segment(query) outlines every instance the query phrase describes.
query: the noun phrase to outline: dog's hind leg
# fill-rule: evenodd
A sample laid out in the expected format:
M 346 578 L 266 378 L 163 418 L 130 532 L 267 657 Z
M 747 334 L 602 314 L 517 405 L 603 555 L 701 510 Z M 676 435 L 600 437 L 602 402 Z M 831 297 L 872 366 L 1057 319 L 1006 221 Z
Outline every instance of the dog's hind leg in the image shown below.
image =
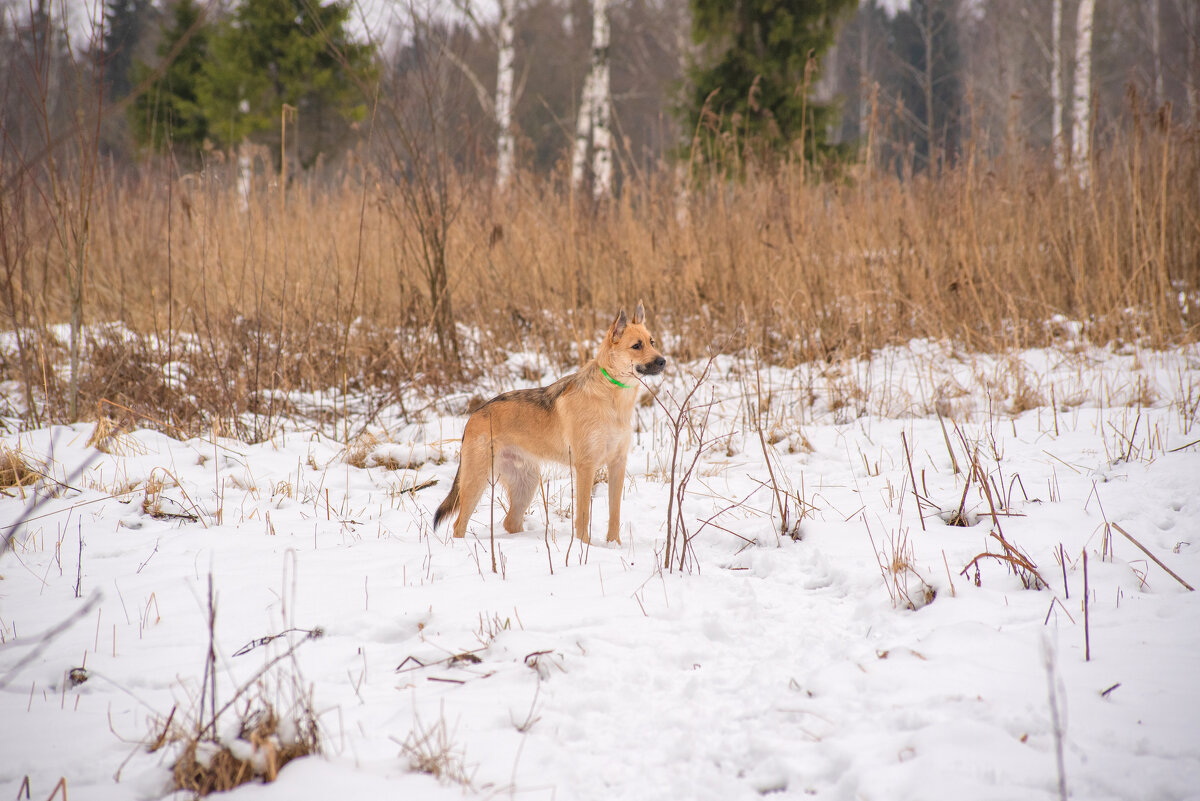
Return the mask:
M 454 537 L 461 538 L 465 536 L 468 522 L 488 486 L 490 475 L 490 469 L 487 444 L 486 440 L 472 448 L 464 441 L 459 470 L 459 492 L 460 496 L 458 516 L 454 526 Z
M 506 490 L 509 500 L 509 508 L 503 523 L 505 530 L 511 534 L 523 530 L 524 516 L 537 489 L 540 479 L 540 475 L 537 464 L 517 456 L 498 460 L 499 478 Z

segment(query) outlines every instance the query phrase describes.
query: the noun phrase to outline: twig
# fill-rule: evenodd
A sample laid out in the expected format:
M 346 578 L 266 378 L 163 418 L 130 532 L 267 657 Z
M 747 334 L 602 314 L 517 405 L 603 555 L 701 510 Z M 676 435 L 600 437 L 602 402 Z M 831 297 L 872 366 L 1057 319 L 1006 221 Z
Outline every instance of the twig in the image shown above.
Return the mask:
M 1088 565 L 1087 551 L 1085 547 L 1082 554 L 1083 564 L 1084 598 L 1083 599 L 1085 631 L 1085 661 L 1090 661 L 1090 631 L 1089 610 Z
M 53 801 L 59 793 L 60 788 L 61 790 L 63 801 L 67 801 L 67 792 L 66 779 L 65 777 L 61 777 L 53 789 L 51 794 L 46 801 Z
M 1119 524 L 1111 523 L 1111 527 L 1115 529 L 1124 536 L 1171 576 L 1184 586 L 1188 591 L 1195 591 L 1191 585 L 1169 568 L 1139 541 L 1122 528 Z
M 918 515 L 922 531 L 927 531 L 924 521 L 922 502 L 922 498 L 918 492 L 913 469 L 910 450 L 907 441 L 905 432 L 901 431 L 902 442 L 909 470 L 912 490 L 918 509 Z
M 945 443 L 952 462 L 953 473 L 956 475 L 960 472 L 959 464 L 953 450 L 949 436 L 942 416 L 938 413 L 938 418 L 944 438 Z
M 324 630 L 320 626 L 310 630 L 297 627 L 293 627 L 276 634 L 268 635 L 252 640 L 237 651 L 233 653 L 232 657 L 237 657 L 245 654 L 256 648 L 283 637 L 292 632 L 302 632 L 306 635 L 305 639 L 318 639 L 324 635 Z

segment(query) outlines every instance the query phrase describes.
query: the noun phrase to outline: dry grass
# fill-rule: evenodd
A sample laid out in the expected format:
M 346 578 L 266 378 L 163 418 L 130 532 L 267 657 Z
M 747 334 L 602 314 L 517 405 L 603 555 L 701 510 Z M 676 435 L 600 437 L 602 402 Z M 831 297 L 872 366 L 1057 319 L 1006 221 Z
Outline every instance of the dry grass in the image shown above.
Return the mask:
M 362 469 L 372 466 L 373 461 L 372 457 L 375 450 L 380 444 L 381 440 L 367 431 L 354 440 L 345 450 L 344 461 L 351 466 Z M 397 469 L 399 464 L 395 467 L 384 465 L 385 469 Z
M 0 444 L 0 490 L 6 491 L 15 488 L 23 494 L 24 488 L 32 486 L 41 476 L 41 472 L 28 463 L 20 449 Z
M 414 772 L 426 773 L 443 782 L 452 782 L 467 788 L 471 787 L 471 777 L 466 766 L 464 753 L 455 745 L 443 714 L 434 724 L 426 728 L 418 718 L 414 717 L 414 728 L 400 745 L 402 753 L 408 760 L 409 769 Z
M 906 530 L 891 532 L 881 545 L 877 546 L 869 525 L 863 518 L 874 551 L 884 584 L 894 607 L 914 611 L 930 604 L 936 598 L 937 592 L 917 571 L 913 547 Z
M 919 337 L 948 339 L 967 350 L 997 351 L 1062 342 L 1064 329 L 1093 342 L 1162 347 L 1195 339 L 1200 327 L 1199 131 L 1144 123 L 1135 116 L 1128 139 L 1112 141 L 1098 153 L 1090 187 L 1058 179 L 1040 159 L 992 160 L 971 149 L 940 176 L 902 180 L 860 169 L 857 180 L 814 182 L 796 165 L 747 172 L 741 181 L 717 174 L 697 176 L 690 187 L 683 224 L 670 171 L 630 178 L 612 204 L 590 209 L 554 180 L 524 176 L 506 197 L 497 196 L 486 177 L 457 179 L 446 243 L 450 291 L 462 341 L 458 360 L 442 358 L 431 331 L 435 312 L 420 268 L 404 257 L 418 236 L 411 220 L 395 211 L 396 179 L 362 154 L 353 173 L 297 179 L 282 207 L 279 192 L 262 181 L 241 212 L 227 164 L 212 163 L 203 175 L 176 176 L 148 168 L 139 176 L 103 175 L 89 238 L 85 320 L 123 324 L 90 329 L 80 409 L 113 400 L 145 424 L 197 433 L 219 420 L 244 440 L 269 437 L 293 390 L 373 391 L 391 399 L 412 383 L 439 389 L 492 370 L 515 351 L 533 351 L 553 370 L 582 360 L 616 308 L 644 298 L 673 358 L 687 361 L 722 349 L 753 348 L 775 365 L 842 358 Z M 64 419 L 64 371 L 42 369 L 64 361 L 65 347 L 49 327 L 69 317 L 65 263 L 35 188 L 16 182 L 5 197 L 15 245 L 7 312 L 24 335 L 24 347 L 4 354 L 0 378 L 18 380 L 38 420 Z M 1037 388 L 1018 383 L 1012 401 L 1017 408 L 1038 401 Z M 305 412 L 332 423 L 345 409 L 319 408 Z M 847 391 L 839 400 L 851 417 L 862 402 Z
M 172 771 L 175 789 L 192 793 L 197 798 L 228 790 L 253 781 L 270 782 L 275 780 L 280 769 L 294 759 L 318 752 L 318 742 L 315 727 L 307 727 L 300 730 L 283 732 L 280 720 L 272 707 L 268 704 L 252 712 L 248 711 L 243 715 L 241 729 L 234 749 L 226 744 L 186 737 Z M 159 745 L 171 741 L 171 736 L 160 739 Z

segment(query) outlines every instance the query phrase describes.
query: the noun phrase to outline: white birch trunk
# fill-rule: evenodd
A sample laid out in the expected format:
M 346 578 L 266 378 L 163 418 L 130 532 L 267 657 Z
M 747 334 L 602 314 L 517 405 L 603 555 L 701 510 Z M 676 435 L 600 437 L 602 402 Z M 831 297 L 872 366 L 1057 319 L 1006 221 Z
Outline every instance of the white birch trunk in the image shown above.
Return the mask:
M 612 196 L 613 162 L 611 124 L 611 95 L 609 57 L 609 35 L 608 0 L 593 0 L 593 70 L 595 74 L 593 85 L 594 96 L 592 105 L 593 121 L 592 129 L 593 149 L 593 193 L 596 198 Z
M 248 142 L 244 141 L 238 149 L 236 183 L 240 209 L 244 214 L 249 208 L 249 200 L 252 188 L 253 163 Z
M 1066 167 L 1066 158 L 1063 125 L 1062 60 L 1062 0 L 1053 0 L 1052 9 L 1052 58 L 1051 79 L 1052 121 L 1052 148 L 1055 171 L 1060 172 Z
M 593 91 L 592 86 L 593 78 L 591 70 L 588 71 L 580 96 L 580 105 L 578 111 L 576 133 L 572 156 L 571 179 L 572 186 L 581 190 L 584 181 L 593 115 L 592 108 Z
M 592 0 L 593 16 L 591 65 L 582 89 L 572 157 L 571 180 L 576 190 L 583 187 L 588 159 L 589 143 L 593 149 L 593 169 L 594 191 L 597 197 L 611 192 L 612 167 L 610 121 L 611 114 L 608 57 L 609 29 L 606 0 Z
M 495 114 L 498 127 L 497 152 L 497 185 L 501 190 L 505 189 L 511 179 L 515 167 L 514 138 L 512 128 L 512 120 L 515 54 L 514 34 L 515 0 L 501 0 L 498 36 L 498 55 L 497 82 L 495 98 Z
M 1091 46 L 1095 0 L 1080 0 L 1076 24 L 1076 57 L 1073 101 L 1074 105 L 1072 140 L 1072 158 L 1075 171 L 1081 187 L 1086 187 L 1090 179 L 1090 142 L 1091 84 L 1090 80 L 1091 62 Z

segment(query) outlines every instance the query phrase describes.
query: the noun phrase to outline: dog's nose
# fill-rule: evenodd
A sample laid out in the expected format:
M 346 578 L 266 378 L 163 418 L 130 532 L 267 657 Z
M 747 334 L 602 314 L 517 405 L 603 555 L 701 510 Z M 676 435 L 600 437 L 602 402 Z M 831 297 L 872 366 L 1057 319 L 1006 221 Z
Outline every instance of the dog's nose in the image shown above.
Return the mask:
M 663 369 L 665 366 L 666 362 L 665 357 L 659 356 L 654 360 L 653 365 L 656 371 Z

